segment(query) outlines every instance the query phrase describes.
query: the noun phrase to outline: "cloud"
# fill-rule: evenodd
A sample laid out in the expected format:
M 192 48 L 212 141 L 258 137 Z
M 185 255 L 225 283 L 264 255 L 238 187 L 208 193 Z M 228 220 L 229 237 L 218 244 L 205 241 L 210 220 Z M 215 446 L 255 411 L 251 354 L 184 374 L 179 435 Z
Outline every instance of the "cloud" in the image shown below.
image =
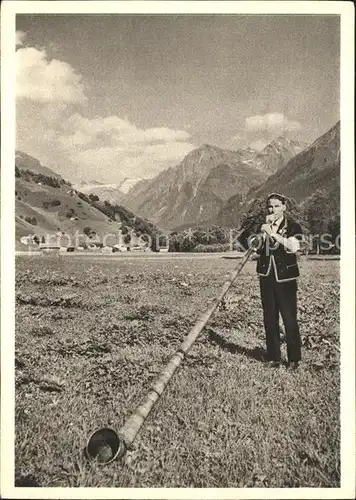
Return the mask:
M 126 119 L 122 119 L 117 116 L 99 117 L 91 119 L 83 117 L 80 113 L 75 113 L 69 117 L 67 121 L 63 123 L 63 130 L 65 130 L 68 136 L 68 140 L 74 140 L 77 144 L 81 144 L 91 148 L 101 145 L 127 145 L 125 146 L 135 145 L 139 146 L 143 144 L 152 143 L 163 143 L 188 140 L 190 136 L 187 132 L 180 130 L 175 130 L 164 127 L 158 128 L 140 129 L 133 125 Z
M 165 127 L 159 128 L 153 128 L 139 131 L 139 130 L 132 134 L 130 138 L 126 138 L 134 142 L 165 142 L 165 143 L 177 141 L 184 141 L 190 138 L 190 134 L 184 131 L 180 130 L 175 130 L 169 129 Z
M 154 176 L 164 169 L 176 164 L 184 158 L 195 146 L 189 143 L 173 143 L 154 145 L 139 148 L 135 147 L 100 147 L 92 149 L 72 149 L 70 153 L 71 160 L 76 166 L 76 170 L 81 178 L 87 178 L 88 175 L 95 180 L 105 179 L 109 179 L 113 182 L 118 182 L 125 177 L 141 177 L 145 178 Z
M 237 149 L 243 149 L 247 147 L 250 147 L 258 151 L 262 150 L 265 146 L 280 136 L 282 136 L 297 139 L 302 126 L 298 121 L 293 120 L 278 112 L 275 112 L 262 115 L 254 115 L 246 118 L 245 121 L 228 142 L 228 146 Z
M 276 113 L 270 113 L 263 115 L 257 115 L 246 118 L 245 123 L 245 127 L 246 131 L 250 132 L 254 132 L 265 131 L 276 133 L 280 133 L 301 130 L 301 125 L 299 122 L 290 120 L 281 113 L 274 112 Z
M 26 37 L 27 36 L 25 32 L 21 31 L 16 31 L 16 46 L 22 46 L 23 44 L 23 42 Z
M 150 177 L 157 174 L 163 169 L 173 165 L 182 160 L 194 147 L 188 140 L 190 135 L 183 131 L 164 128 L 157 128 L 141 129 L 117 116 L 89 119 L 77 114 L 71 115 L 65 123 L 66 129 L 59 138 L 62 148 L 66 150 L 78 167 L 84 165 L 93 171 L 101 164 L 103 171 L 109 172 L 113 168 L 113 175 L 120 173 L 125 176 Z
M 141 128 L 130 122 L 127 117 L 122 118 L 118 115 L 86 117 L 86 106 L 90 109 L 90 100 L 85 91 L 85 86 L 81 75 L 68 63 L 55 59 L 49 60 L 46 51 L 24 46 L 16 51 L 17 77 L 17 148 L 37 158 L 45 165 L 49 166 L 69 180 L 75 182 L 89 178 L 104 182 L 119 182 L 124 177 L 152 177 L 162 170 L 178 163 L 196 146 L 190 142 L 190 134 L 185 131 L 163 127 Z M 26 35 L 18 32 L 18 40 L 21 44 Z
M 16 50 L 16 94 L 19 99 L 23 98 L 39 102 L 84 103 L 87 99 L 85 93 L 81 75 L 77 74 L 73 68 L 68 63 L 54 59 L 49 61 L 45 50 L 38 50 L 32 47 L 27 47 Z M 20 36 L 19 38 L 20 42 L 24 38 Z
M 71 113 L 68 107 L 60 106 L 56 107 L 52 104 L 31 102 L 30 106 L 21 99 L 17 107 L 17 148 L 38 158 L 41 162 L 57 171 L 69 180 L 77 181 L 89 178 L 104 182 L 120 182 L 123 177 L 152 177 L 164 169 L 177 164 L 196 146 L 189 141 L 190 136 L 187 132 L 163 127 L 155 128 L 141 129 L 117 116 L 89 118 L 79 113 Z

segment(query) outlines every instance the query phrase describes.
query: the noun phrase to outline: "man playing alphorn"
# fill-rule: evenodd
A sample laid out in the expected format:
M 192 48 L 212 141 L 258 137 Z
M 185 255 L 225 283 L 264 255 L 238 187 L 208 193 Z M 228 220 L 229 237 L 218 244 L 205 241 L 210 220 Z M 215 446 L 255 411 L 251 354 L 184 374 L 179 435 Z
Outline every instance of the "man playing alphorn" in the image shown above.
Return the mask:
M 296 369 L 301 358 L 301 345 L 299 328 L 297 320 L 297 278 L 299 274 L 296 253 L 300 248 L 300 243 L 303 238 L 301 226 L 296 222 L 285 215 L 287 199 L 282 195 L 277 193 L 271 193 L 267 199 L 267 214 L 265 223 L 260 226 L 259 230 L 262 235 L 258 252 L 257 270 L 260 280 L 260 289 L 266 337 L 267 352 L 271 366 L 276 367 L 280 366 L 281 360 L 279 322 L 279 312 L 281 314 L 285 328 L 288 360 L 288 366 L 292 369 Z

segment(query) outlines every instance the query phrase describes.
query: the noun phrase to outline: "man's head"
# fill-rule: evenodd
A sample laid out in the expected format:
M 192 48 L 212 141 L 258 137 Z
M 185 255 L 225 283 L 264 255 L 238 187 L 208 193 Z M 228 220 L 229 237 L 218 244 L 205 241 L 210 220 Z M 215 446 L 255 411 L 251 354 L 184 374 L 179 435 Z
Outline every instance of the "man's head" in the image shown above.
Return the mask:
M 284 212 L 286 209 L 286 199 L 283 195 L 276 193 L 271 193 L 268 197 L 266 202 L 268 213 L 268 214 L 272 216 L 272 218 L 276 220 L 283 216 Z

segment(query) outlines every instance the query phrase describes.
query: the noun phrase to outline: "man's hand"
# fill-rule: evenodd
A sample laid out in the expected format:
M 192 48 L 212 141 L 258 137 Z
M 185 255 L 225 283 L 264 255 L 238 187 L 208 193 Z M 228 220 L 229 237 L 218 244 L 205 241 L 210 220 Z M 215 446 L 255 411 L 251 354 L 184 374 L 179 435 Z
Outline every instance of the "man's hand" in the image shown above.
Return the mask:
M 265 223 L 266 222 L 268 224 L 272 224 L 274 222 L 278 219 L 278 216 L 275 214 L 268 214 L 266 217 Z
M 269 236 L 272 236 L 274 234 L 270 225 L 271 224 L 263 224 L 261 227 L 261 232 L 265 233 Z

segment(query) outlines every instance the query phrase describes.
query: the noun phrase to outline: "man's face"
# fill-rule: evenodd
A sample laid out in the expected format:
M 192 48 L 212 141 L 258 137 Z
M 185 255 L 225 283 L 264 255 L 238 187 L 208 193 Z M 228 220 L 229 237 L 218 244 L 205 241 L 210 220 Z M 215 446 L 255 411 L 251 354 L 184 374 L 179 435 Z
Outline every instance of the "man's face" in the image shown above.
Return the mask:
M 267 207 L 268 211 L 268 215 L 269 214 L 273 215 L 273 219 L 277 220 L 279 218 L 283 216 L 283 213 L 286 208 L 286 205 L 280 200 L 275 198 L 271 198 L 268 202 Z

